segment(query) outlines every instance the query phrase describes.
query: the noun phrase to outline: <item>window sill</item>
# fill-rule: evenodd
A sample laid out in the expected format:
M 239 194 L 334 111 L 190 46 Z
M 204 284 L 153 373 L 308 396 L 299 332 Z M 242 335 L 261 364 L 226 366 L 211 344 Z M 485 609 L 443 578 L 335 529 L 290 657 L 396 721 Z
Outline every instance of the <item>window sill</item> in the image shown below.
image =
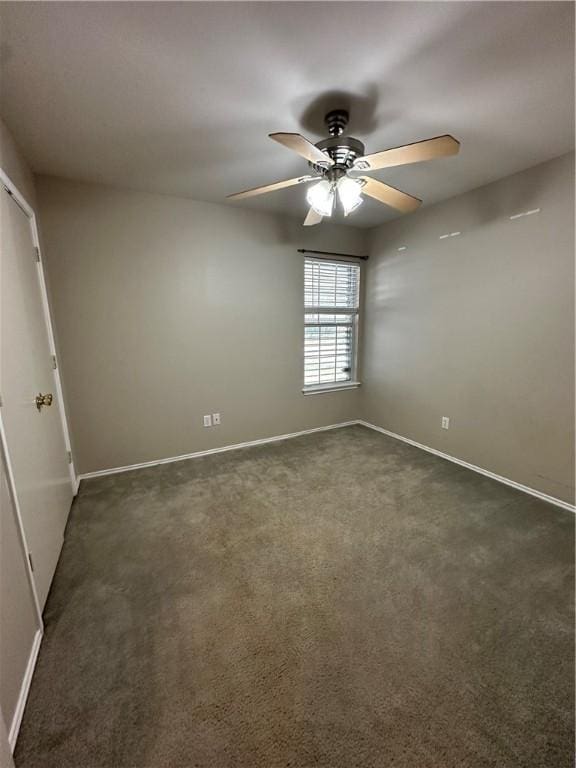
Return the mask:
M 330 384 L 309 386 L 302 389 L 302 393 L 305 395 L 313 395 L 325 393 L 349 390 L 358 388 L 362 383 L 358 381 L 349 381 L 336 384 Z

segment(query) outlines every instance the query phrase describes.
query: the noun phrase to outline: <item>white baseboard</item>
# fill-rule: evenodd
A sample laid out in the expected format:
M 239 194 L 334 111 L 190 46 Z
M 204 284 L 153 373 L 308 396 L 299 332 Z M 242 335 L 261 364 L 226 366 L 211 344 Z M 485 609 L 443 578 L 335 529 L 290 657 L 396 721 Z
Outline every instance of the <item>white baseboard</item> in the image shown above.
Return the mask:
M 363 420 L 351 420 L 346 422 L 265 438 L 177 456 L 81 474 L 77 478 L 77 486 L 82 479 L 93 478 L 176 462 L 199 457 L 285 440 L 317 432 L 326 431 L 359 424 L 428 452 L 490 478 L 547 502 L 571 512 L 576 512 L 576 507 L 562 500 L 534 489 L 475 465 L 370 423 Z
M 42 632 L 39 628 L 35 635 L 21 687 L 16 707 L 8 735 L 8 739 L 11 751 L 14 752 L 23 715 L 40 647 L 42 638 Z
M 576 513 L 576 507 L 562 500 L 539 491 L 509 479 L 440 451 L 370 423 L 363 420 L 358 420 L 357 423 L 374 430 L 435 455 L 509 486 L 547 502 L 573 513 Z
M 103 470 L 80 474 L 77 479 L 78 483 L 83 479 L 93 478 L 155 466 L 235 450 L 289 439 L 313 433 L 341 428 L 360 423 L 354 419 L 346 422 L 299 431 L 298 432 L 286 434 L 210 449 L 173 457 Z

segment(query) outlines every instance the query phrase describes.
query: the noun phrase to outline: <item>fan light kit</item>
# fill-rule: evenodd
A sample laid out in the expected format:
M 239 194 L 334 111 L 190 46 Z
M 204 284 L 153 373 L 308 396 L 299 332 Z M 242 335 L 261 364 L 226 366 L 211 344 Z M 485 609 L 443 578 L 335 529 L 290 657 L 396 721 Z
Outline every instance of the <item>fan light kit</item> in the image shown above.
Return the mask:
M 457 154 L 461 144 L 449 134 L 390 149 L 368 155 L 364 155 L 364 144 L 357 139 L 343 135 L 349 119 L 348 111 L 339 109 L 329 112 L 324 119 L 330 136 L 314 144 L 299 134 L 291 133 L 272 133 L 270 137 L 307 160 L 312 172 L 306 175 L 247 190 L 227 196 L 232 199 L 242 199 L 301 184 L 315 182 L 307 191 L 306 198 L 310 207 L 304 226 L 314 225 L 333 214 L 335 206 L 339 203 L 346 217 L 362 204 L 365 194 L 401 212 L 411 212 L 421 205 L 421 200 L 364 174 L 384 168 L 405 165 Z
M 310 206 L 318 215 L 323 217 L 332 215 L 336 193 L 346 216 L 357 208 L 363 202 L 362 195 L 363 180 L 344 176 L 336 181 L 323 180 L 308 189 L 306 197 Z

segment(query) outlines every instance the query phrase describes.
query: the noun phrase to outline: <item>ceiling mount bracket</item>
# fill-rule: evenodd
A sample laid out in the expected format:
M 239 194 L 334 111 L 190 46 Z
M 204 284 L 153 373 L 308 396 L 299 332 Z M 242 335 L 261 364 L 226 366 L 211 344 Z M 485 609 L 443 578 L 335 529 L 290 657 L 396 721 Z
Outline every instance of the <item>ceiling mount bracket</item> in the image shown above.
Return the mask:
M 327 113 L 325 117 L 325 123 L 328 129 L 330 136 L 336 137 L 341 135 L 347 126 L 349 121 L 349 114 L 347 110 L 341 109 L 336 109 Z

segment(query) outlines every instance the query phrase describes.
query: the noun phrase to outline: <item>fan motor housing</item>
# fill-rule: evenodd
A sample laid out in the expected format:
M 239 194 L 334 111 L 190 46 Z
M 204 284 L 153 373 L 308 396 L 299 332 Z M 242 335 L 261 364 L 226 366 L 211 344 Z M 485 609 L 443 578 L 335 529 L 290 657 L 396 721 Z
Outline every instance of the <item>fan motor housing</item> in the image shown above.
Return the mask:
M 308 163 L 316 172 L 325 173 L 329 170 L 341 170 L 345 171 L 351 168 L 355 160 L 365 154 L 365 148 L 362 142 L 352 137 L 337 136 L 333 136 L 316 143 L 315 146 L 326 154 L 334 161 L 335 165 L 327 168 L 312 162 Z

